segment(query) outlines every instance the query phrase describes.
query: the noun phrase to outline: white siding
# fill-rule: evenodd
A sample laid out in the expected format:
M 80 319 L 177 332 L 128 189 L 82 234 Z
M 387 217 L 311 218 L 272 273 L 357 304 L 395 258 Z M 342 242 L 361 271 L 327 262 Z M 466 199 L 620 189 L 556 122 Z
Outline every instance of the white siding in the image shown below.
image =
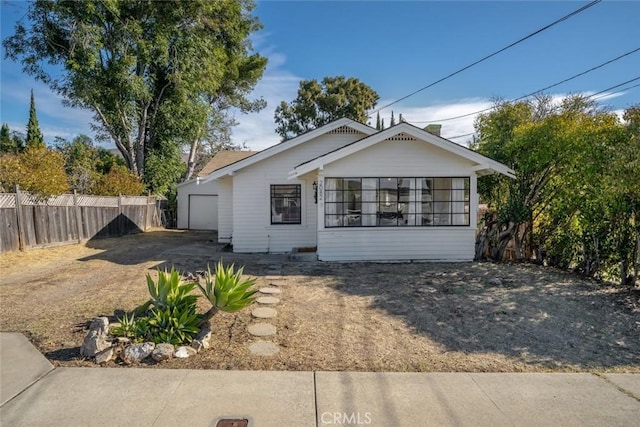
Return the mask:
M 475 230 L 465 227 L 421 228 L 397 227 L 380 228 L 325 229 L 318 232 L 318 258 L 323 261 L 349 261 L 353 260 L 366 261 L 397 260 L 468 261 L 474 260 Z
M 357 134 L 326 134 L 239 171 L 233 175 L 233 242 L 234 252 L 288 252 L 295 247 L 312 247 L 317 245 L 316 225 L 317 221 L 317 206 L 314 202 L 312 182 L 316 179 L 311 174 L 303 179 L 288 180 L 289 173 L 295 166 L 359 139 L 364 136 Z M 271 225 L 270 206 L 270 184 L 300 184 L 302 189 L 302 225 Z
M 384 141 L 373 146 L 325 166 L 323 174 L 327 177 L 397 177 L 404 176 L 408 177 L 439 176 L 471 176 L 470 169 L 475 163 L 421 141 Z
M 180 229 L 185 229 L 189 228 L 189 194 L 200 195 L 218 195 L 217 183 L 214 181 L 203 183 L 196 179 L 178 187 L 177 192 L 177 227 Z M 207 215 L 204 212 L 203 215 Z
M 232 208 L 233 196 L 233 180 L 230 178 L 223 178 L 215 181 L 218 187 L 218 241 L 221 243 L 231 243 L 233 227 L 233 212 Z
M 325 166 L 319 177 L 354 177 L 471 177 L 470 217 L 471 227 L 382 227 L 360 228 L 324 228 L 324 206 L 320 204 L 318 223 L 318 258 L 324 261 L 343 261 L 358 260 L 367 261 L 400 260 L 471 261 L 474 256 L 475 228 L 476 210 L 474 204 L 478 199 L 473 193 L 476 187 L 475 173 L 471 170 L 473 163 L 443 150 L 420 141 L 385 141 Z

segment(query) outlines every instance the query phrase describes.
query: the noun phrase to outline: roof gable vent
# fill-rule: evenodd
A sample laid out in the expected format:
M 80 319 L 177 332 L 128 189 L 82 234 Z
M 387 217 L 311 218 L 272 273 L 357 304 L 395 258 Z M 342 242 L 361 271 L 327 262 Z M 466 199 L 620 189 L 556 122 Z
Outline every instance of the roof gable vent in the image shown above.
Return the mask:
M 363 133 L 359 131 L 348 126 L 344 125 L 337 128 L 328 132 L 330 134 L 354 134 L 358 135 Z
M 387 140 L 392 141 L 416 141 L 416 138 L 403 132 L 394 136 L 387 138 Z

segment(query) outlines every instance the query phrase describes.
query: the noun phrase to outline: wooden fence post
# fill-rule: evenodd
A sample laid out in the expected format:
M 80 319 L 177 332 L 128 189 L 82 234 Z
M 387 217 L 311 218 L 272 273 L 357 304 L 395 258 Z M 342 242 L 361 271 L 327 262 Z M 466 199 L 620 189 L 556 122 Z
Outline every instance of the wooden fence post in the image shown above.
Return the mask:
M 147 198 L 145 213 L 144 231 L 146 232 L 148 230 L 149 226 L 149 208 L 150 200 L 151 196 L 150 191 L 148 191 Z
M 78 236 L 78 243 L 81 243 L 83 239 L 83 234 L 82 219 L 81 217 L 82 211 L 78 203 L 77 193 L 75 189 L 73 192 L 73 202 L 75 210 L 76 218 L 76 225 Z
M 123 195 L 119 194 L 118 199 L 118 206 L 117 227 L 117 236 L 121 236 L 125 234 L 124 230 L 123 211 L 122 200 L 122 196 Z
M 16 208 L 17 224 L 18 232 L 19 250 L 24 252 L 26 245 L 24 231 L 23 217 L 23 213 L 21 199 L 21 193 L 18 185 L 17 184 L 14 186 L 14 190 L 16 199 Z

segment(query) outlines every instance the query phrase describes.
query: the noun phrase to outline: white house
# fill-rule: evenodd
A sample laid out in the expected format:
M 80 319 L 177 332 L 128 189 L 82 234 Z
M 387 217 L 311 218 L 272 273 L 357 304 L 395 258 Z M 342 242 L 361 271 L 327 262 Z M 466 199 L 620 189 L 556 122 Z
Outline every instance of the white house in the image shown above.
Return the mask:
M 478 200 L 476 182 L 479 175 L 498 173 L 513 177 L 515 173 L 503 164 L 405 122 L 381 131 L 348 119 L 340 119 L 214 171 L 199 181 L 205 184 L 215 182 L 217 186 L 218 208 L 217 215 L 219 241 L 232 243 L 234 252 L 289 252 L 296 248 L 316 248 L 319 260 L 435 260 L 460 261 L 473 259 Z
M 217 181 L 203 182 L 202 177 L 207 176 L 213 171 L 257 153 L 253 151 L 220 151 L 210 160 L 198 174 L 196 178 L 182 183 L 177 186 L 177 227 L 181 229 L 204 230 L 218 230 L 218 198 Z

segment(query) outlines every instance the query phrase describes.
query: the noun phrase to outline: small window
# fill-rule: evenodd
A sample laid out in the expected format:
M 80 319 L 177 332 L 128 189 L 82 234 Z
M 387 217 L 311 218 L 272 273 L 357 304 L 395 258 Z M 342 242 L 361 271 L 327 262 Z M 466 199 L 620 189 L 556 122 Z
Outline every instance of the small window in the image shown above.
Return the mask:
M 301 185 L 271 185 L 271 224 L 301 224 Z

